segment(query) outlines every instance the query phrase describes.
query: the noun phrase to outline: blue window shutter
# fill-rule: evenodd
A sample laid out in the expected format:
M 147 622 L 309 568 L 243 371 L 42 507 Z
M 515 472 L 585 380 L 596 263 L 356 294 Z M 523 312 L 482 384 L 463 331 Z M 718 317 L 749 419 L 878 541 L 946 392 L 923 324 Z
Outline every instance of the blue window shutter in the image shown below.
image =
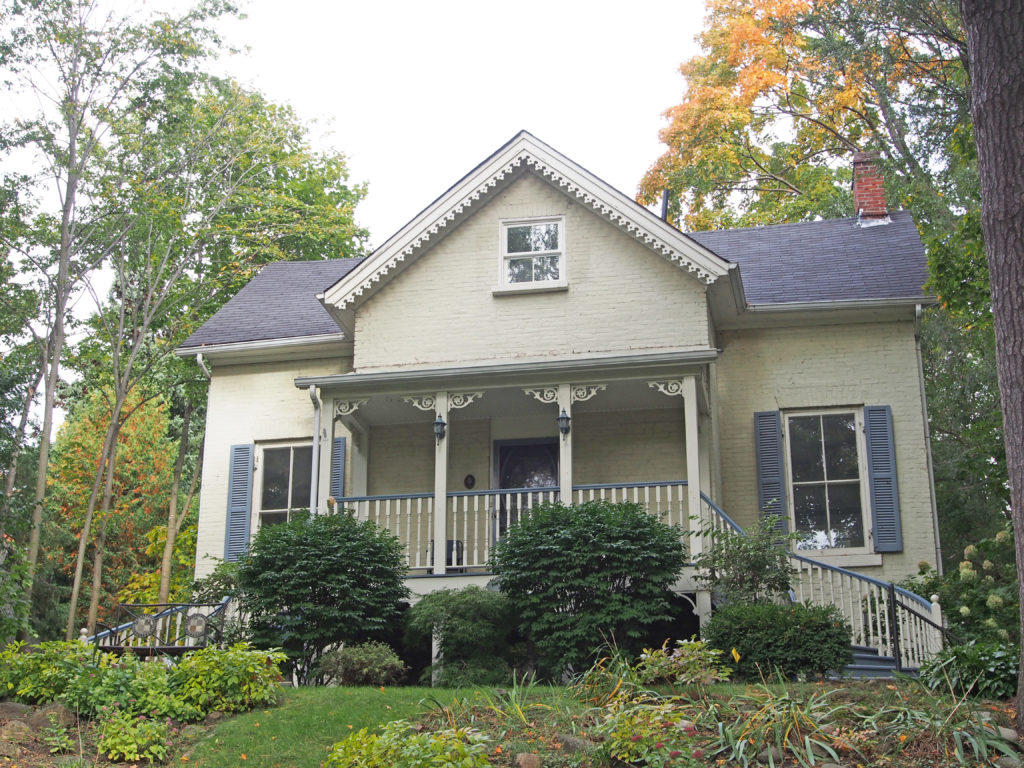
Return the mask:
M 332 447 L 330 477 L 330 496 L 336 499 L 340 498 L 344 496 L 344 482 L 346 451 L 346 438 L 343 437 L 333 438 Z
M 875 552 L 901 552 L 903 548 L 891 409 L 887 406 L 865 406 L 864 415 L 874 546 Z
M 778 515 L 778 529 L 784 532 L 788 530 L 788 515 L 785 491 L 785 467 L 781 423 L 781 414 L 778 410 L 767 412 L 755 412 L 754 417 L 759 511 L 763 514 L 771 514 Z
M 231 446 L 228 485 L 228 502 L 226 532 L 225 561 L 235 561 L 245 554 L 249 542 L 252 499 L 254 444 Z

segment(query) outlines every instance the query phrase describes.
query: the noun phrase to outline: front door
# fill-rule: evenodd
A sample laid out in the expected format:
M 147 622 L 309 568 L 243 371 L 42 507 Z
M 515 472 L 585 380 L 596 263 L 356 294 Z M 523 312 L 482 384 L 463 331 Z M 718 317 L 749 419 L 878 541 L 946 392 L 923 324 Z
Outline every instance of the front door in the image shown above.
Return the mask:
M 542 494 L 523 490 L 533 488 L 549 490 L 543 498 L 556 498 L 558 493 L 550 490 L 559 486 L 559 471 L 558 464 L 559 452 L 557 440 L 540 440 L 536 441 L 516 441 L 495 444 L 497 485 L 499 489 L 514 491 L 500 494 L 500 501 L 495 510 L 498 519 L 494 530 L 499 538 L 511 523 L 517 522 L 522 514 L 535 504 L 542 500 Z

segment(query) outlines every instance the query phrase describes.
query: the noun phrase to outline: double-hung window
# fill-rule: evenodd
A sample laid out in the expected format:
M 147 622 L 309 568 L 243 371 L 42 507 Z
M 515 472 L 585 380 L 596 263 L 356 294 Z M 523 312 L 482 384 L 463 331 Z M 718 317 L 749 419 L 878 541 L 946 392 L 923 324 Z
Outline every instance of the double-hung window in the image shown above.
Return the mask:
M 542 289 L 566 286 L 565 253 L 565 217 L 552 217 L 536 219 L 508 221 L 501 222 L 501 268 L 500 287 L 505 290 Z
M 863 417 L 861 409 L 838 409 L 818 412 L 792 412 L 785 415 L 790 513 L 794 531 L 804 536 L 798 543 L 799 549 L 857 549 L 866 547 L 866 513 L 869 508 L 865 456 Z
M 286 522 L 291 512 L 300 509 L 308 509 L 310 502 L 312 447 L 310 443 L 263 447 L 261 452 L 260 481 L 258 520 L 260 525 L 271 525 Z

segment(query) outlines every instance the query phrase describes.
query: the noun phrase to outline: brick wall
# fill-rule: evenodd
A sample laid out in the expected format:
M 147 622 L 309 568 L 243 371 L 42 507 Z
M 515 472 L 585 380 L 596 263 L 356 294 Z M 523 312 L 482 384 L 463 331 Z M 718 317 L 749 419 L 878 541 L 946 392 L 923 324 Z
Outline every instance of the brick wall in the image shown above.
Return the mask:
M 723 350 L 718 370 L 723 509 L 742 525 L 749 526 L 756 520 L 757 502 L 753 414 L 758 411 L 844 406 L 889 405 L 892 409 L 900 499 L 904 552 L 885 556 L 883 568 L 857 568 L 869 574 L 893 580 L 917 572 L 917 563 L 924 560 L 934 564 L 936 559 L 923 421 L 912 321 L 899 323 L 793 328 L 721 333 L 719 340 Z
M 466 363 L 643 350 L 653 351 L 707 346 L 708 328 L 704 288 L 696 279 L 531 174 L 502 191 L 358 310 L 356 318 L 355 359 L 359 371 L 422 365 L 439 366 Z M 499 219 L 565 215 L 568 290 L 563 292 L 494 296 L 499 274 Z

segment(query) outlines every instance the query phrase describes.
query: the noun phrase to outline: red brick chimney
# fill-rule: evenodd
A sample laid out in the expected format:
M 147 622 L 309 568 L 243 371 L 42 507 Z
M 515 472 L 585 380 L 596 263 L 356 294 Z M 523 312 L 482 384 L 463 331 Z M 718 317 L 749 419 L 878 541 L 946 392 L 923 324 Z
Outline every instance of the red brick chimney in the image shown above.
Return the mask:
M 878 163 L 880 152 L 856 152 L 853 157 L 853 194 L 855 211 L 861 221 L 886 219 L 888 214 L 882 175 Z

